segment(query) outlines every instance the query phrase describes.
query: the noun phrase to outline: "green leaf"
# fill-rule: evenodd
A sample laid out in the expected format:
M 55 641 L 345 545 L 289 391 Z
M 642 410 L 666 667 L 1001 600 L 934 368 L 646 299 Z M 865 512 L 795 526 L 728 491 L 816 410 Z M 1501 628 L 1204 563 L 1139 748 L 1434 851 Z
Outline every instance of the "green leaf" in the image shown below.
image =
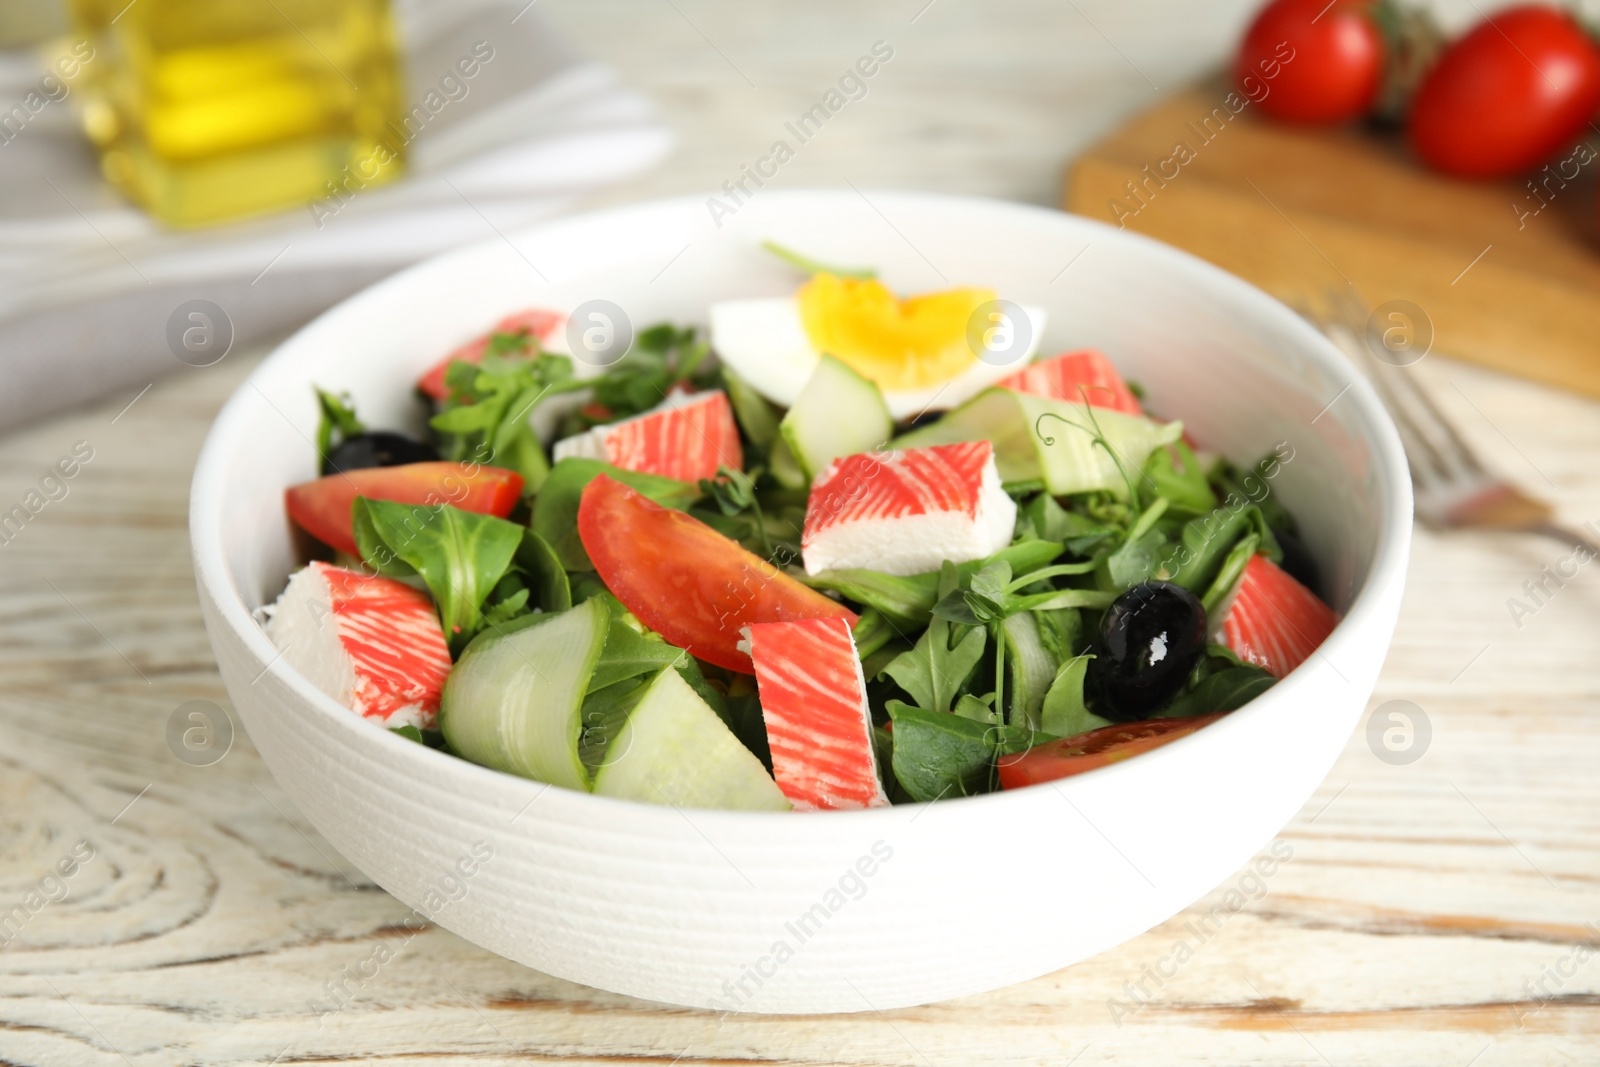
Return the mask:
M 1000 722 L 999 713 L 994 709 L 995 693 L 989 693 L 982 697 L 969 693 L 964 693 L 958 698 L 951 714 L 985 724 L 996 724 Z
M 1079 656 L 1061 665 L 1044 699 L 1041 711 L 1040 728 L 1044 733 L 1059 737 L 1071 737 L 1100 727 L 1112 725 L 1111 721 L 1098 716 L 1089 711 L 1084 700 L 1084 684 L 1089 662 L 1095 657 L 1086 654 Z
M 895 627 L 881 612 L 869 607 L 861 613 L 857 623 L 853 629 L 852 634 L 859 658 L 865 663 L 874 654 L 894 640 L 899 634 Z
M 1160 498 L 1168 501 L 1174 509 L 1193 515 L 1205 514 L 1216 508 L 1218 501 L 1207 477 L 1192 449 L 1180 439 L 1172 444 L 1153 451 L 1145 465 L 1144 476 Z
M 645 627 L 608 591 L 596 595 L 605 603 L 609 613 L 609 621 L 604 643 L 588 684 L 589 693 L 612 687 L 624 681 L 654 675 L 664 668 L 672 667 L 731 728 L 727 706 L 721 693 L 708 684 L 697 662 L 687 651 L 672 645 Z
M 483 625 L 490 628 L 499 628 L 528 612 L 528 603 L 531 591 L 524 587 L 508 593 L 501 599 L 496 600 L 483 610 Z M 504 585 L 504 578 L 500 584 Z
M 823 572 L 804 580 L 812 587 L 837 592 L 849 600 L 877 609 L 903 631 L 909 632 L 927 626 L 938 601 L 939 571 L 910 576 L 896 576 L 866 569 L 843 569 Z M 1024 575 L 1045 568 L 1061 555 L 1060 543 L 1030 540 L 1016 543 L 985 559 L 957 565 L 956 572 L 959 578 L 969 577 L 988 566 L 1005 562 L 1015 574 Z
M 1042 704 L 1058 668 L 1059 659 L 1051 654 L 1044 641 L 1038 614 L 1030 612 L 1021 612 L 1006 618 L 1003 623 L 1006 635 L 1006 659 L 1010 673 L 1008 721 L 1015 725 L 1027 724 L 1037 729 L 1042 728 L 1041 715 Z
M 621 731 L 626 722 L 628 715 L 647 690 L 652 675 L 646 678 L 631 676 L 607 686 L 590 690 L 583 700 L 579 714 L 580 730 L 578 748 L 579 759 L 591 775 L 602 766 L 611 742 Z
M 987 566 L 971 577 L 963 594 L 964 599 L 978 622 L 986 624 L 1003 621 L 1007 614 L 1008 586 L 1011 581 L 1011 570 L 1009 564 L 1002 561 Z
M 574 603 L 569 578 L 553 548 L 548 541 L 531 529 L 525 529 L 515 557 L 517 566 L 532 578 L 538 605 L 543 611 L 552 612 L 568 610 Z
M 319 402 L 320 418 L 316 444 L 320 456 L 326 459 L 341 440 L 365 433 L 366 428 L 356 415 L 353 404 L 347 394 L 336 395 L 318 388 L 314 390 Z
M 728 396 L 738 424 L 750 441 L 763 450 L 769 450 L 777 438 L 780 419 L 777 409 L 725 364 L 721 369 L 724 389 Z
M 892 769 L 899 784 L 914 801 L 928 802 L 989 791 L 994 754 L 989 740 L 990 726 L 967 718 L 907 705 L 897 700 L 889 700 L 887 707 L 893 726 Z
M 1159 566 L 1158 573 L 1200 595 L 1211 585 L 1223 563 L 1240 539 L 1253 530 L 1258 535 L 1260 550 L 1280 559 L 1281 554 L 1260 509 L 1253 505 L 1234 509 L 1223 507 L 1187 522 L 1184 526 L 1179 543 L 1170 548 Z
M 458 653 L 484 624 L 483 604 L 510 567 L 523 535 L 523 527 L 500 518 L 463 511 L 449 505 L 417 506 L 357 497 L 352 509 L 358 526 L 421 576 L 432 595 L 453 653 Z
M 447 397 L 429 424 L 440 436 L 444 459 L 490 464 L 519 472 L 525 479 L 525 494 L 537 493 L 549 469 L 548 459 L 529 422 L 530 413 L 548 397 L 584 387 L 585 383 L 575 380 L 569 358 L 542 353 L 533 358 L 503 354 L 492 344 L 480 365 L 457 361 L 446 372 Z M 499 337 L 522 337 L 526 335 L 495 335 Z
M 556 463 L 535 501 L 530 527 L 548 542 L 565 568 L 570 571 L 588 571 L 594 568 L 577 535 L 577 514 L 583 490 L 594 478 L 603 473 L 637 490 L 649 499 L 669 507 L 683 509 L 700 497 L 699 489 L 687 483 L 651 474 L 624 470 L 594 459 L 568 458 Z
M 913 648 L 898 657 L 885 668 L 885 673 L 921 705 L 935 712 L 948 712 L 956 695 L 980 662 L 988 636 L 982 627 L 954 628 L 946 620 L 935 618 Z
M 892 769 L 900 786 L 911 799 L 925 802 L 986 792 L 993 788 L 993 769 L 995 757 L 1021 751 L 1052 738 L 1024 726 L 1000 726 L 952 714 L 934 712 L 891 699 L 886 706 L 893 724 L 891 734 L 893 742 Z
M 1055 663 L 1062 664 L 1073 657 L 1082 639 L 1083 623 L 1080 611 L 1071 608 L 1035 611 L 1033 615 L 1037 621 L 1041 643 Z
M 948 712 L 956 696 L 982 657 L 987 637 L 983 627 L 953 628 L 947 620 L 935 617 L 914 647 L 888 664 L 884 672 L 924 707 L 934 712 Z M 939 574 L 938 590 L 947 597 L 955 593 L 960 582 L 959 569 L 947 561 Z
M 1218 610 L 1242 575 L 1244 569 L 1259 549 L 1259 534 L 1252 533 L 1236 543 L 1224 559 L 1214 579 L 1200 599 L 1209 619 Z
M 1234 710 L 1260 695 L 1276 683 L 1276 679 L 1267 672 L 1252 666 L 1229 667 L 1204 679 L 1192 689 L 1176 698 L 1156 716 L 1162 718 L 1189 717 Z

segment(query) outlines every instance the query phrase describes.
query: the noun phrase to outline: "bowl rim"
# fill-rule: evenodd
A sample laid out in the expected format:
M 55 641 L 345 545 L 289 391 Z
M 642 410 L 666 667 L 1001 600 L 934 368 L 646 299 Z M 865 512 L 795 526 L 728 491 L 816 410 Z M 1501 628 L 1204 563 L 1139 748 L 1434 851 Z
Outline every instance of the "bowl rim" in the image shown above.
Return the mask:
M 551 790 L 577 815 L 613 812 L 644 823 L 677 821 L 692 809 L 696 823 L 771 830 L 775 819 L 787 817 L 790 827 L 812 827 L 813 820 L 793 820 L 793 813 L 680 808 L 618 799 L 557 787 L 496 770 L 422 746 L 356 716 L 286 664 L 234 584 L 227 562 L 221 505 L 227 457 L 240 446 L 241 414 L 279 364 L 327 321 L 385 300 L 435 273 L 476 259 L 520 239 L 563 238 L 571 231 L 613 225 L 631 218 L 703 212 L 703 197 L 690 195 L 642 201 L 549 220 L 421 260 L 343 299 L 280 341 L 237 387 L 220 410 L 202 446 L 191 485 L 189 529 L 193 564 L 200 592 L 256 662 L 257 680 L 268 674 L 354 743 L 387 746 L 390 757 L 426 776 L 457 774 L 463 785 L 479 784 L 483 796 L 499 794 L 524 802 L 522 812 Z M 932 206 L 954 213 L 974 210 L 1012 215 L 1043 225 L 1084 229 L 1098 242 L 1116 242 L 1191 274 L 1249 308 L 1256 320 L 1288 336 L 1331 384 L 1342 386 L 1335 398 L 1354 410 L 1351 424 L 1371 450 L 1379 517 L 1371 562 L 1348 608 L 1316 654 L 1325 660 L 1357 643 L 1356 632 L 1381 619 L 1383 598 L 1403 586 L 1412 531 L 1412 490 L 1407 461 L 1396 430 L 1372 385 L 1326 337 L 1283 303 L 1247 281 L 1192 254 L 1145 235 L 1056 209 L 984 197 L 900 190 L 816 188 L 763 191 L 764 202 L 870 198 L 871 204 Z M 1086 778 L 1104 783 L 1114 776 L 1159 774 L 1166 763 L 1225 744 L 1273 705 L 1293 700 L 1316 684 L 1321 673 L 1301 666 L 1257 698 L 1205 728 L 1130 760 L 1036 786 L 959 798 L 957 809 L 980 817 L 994 805 L 1018 806 L 1042 795 L 1046 786 L 1069 791 L 1084 790 Z M 858 830 L 891 826 L 949 802 L 934 800 L 828 814 L 828 822 Z

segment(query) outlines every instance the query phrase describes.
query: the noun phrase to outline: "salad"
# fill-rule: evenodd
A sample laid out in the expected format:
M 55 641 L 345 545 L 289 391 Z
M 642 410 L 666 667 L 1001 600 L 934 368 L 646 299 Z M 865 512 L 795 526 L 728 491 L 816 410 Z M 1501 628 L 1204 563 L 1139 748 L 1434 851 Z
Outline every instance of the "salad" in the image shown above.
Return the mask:
M 352 399 L 319 391 L 321 477 L 286 490 L 286 508 L 308 560 L 265 613 L 267 632 L 290 665 L 357 715 L 450 755 L 554 785 L 655 804 L 759 810 L 830 810 L 938 800 L 1049 781 L 1125 759 L 1197 730 L 1259 695 L 1313 654 L 1338 620 L 1316 593 L 1319 575 L 1272 483 L 1295 453 L 1286 442 L 1248 468 L 1207 453 L 1181 427 L 1145 411 L 1139 391 L 1097 350 L 1040 356 L 1045 316 L 976 286 L 900 298 L 870 272 L 832 269 L 779 250 L 808 276 L 788 298 L 714 302 L 705 329 L 663 323 L 638 334 L 620 360 L 598 359 L 584 347 L 588 323 L 545 308 L 515 313 L 444 357 L 415 384 L 431 411 L 426 438 L 365 426 Z

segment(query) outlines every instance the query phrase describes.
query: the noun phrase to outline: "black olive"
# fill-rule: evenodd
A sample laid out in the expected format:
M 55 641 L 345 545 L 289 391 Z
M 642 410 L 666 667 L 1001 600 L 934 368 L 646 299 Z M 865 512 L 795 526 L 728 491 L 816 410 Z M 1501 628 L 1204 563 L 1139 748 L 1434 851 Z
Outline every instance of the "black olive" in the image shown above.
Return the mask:
M 399 433 L 376 431 L 347 438 L 334 448 L 323 464 L 323 474 L 329 474 L 367 468 L 396 466 L 419 462 L 435 461 L 439 459 L 438 451 L 432 446 Z
M 1284 531 L 1274 531 L 1274 535 L 1282 551 L 1282 567 L 1284 571 L 1314 593 L 1320 594 L 1320 575 L 1316 562 L 1297 535 Z
M 1117 598 L 1103 616 L 1100 638 L 1089 668 L 1088 694 L 1097 714 L 1117 722 L 1128 722 L 1147 717 L 1178 694 L 1207 643 L 1206 613 L 1199 599 L 1185 588 L 1168 582 L 1150 581 L 1134 586 Z
M 943 410 L 932 411 L 924 410 L 901 425 L 899 432 L 904 433 L 917 429 L 937 421 L 948 413 Z

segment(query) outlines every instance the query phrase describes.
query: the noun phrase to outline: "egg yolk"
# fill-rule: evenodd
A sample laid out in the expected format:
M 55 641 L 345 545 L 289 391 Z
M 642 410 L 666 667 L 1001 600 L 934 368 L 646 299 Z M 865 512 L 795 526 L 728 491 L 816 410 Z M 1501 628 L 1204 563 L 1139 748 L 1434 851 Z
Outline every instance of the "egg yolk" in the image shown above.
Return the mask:
M 878 280 L 843 278 L 826 272 L 817 274 L 798 291 L 799 317 L 814 349 L 838 359 L 885 390 L 911 390 L 944 384 L 976 362 L 977 356 L 967 340 L 968 323 L 976 309 L 997 297 L 994 291 L 981 288 L 959 288 L 900 299 Z

